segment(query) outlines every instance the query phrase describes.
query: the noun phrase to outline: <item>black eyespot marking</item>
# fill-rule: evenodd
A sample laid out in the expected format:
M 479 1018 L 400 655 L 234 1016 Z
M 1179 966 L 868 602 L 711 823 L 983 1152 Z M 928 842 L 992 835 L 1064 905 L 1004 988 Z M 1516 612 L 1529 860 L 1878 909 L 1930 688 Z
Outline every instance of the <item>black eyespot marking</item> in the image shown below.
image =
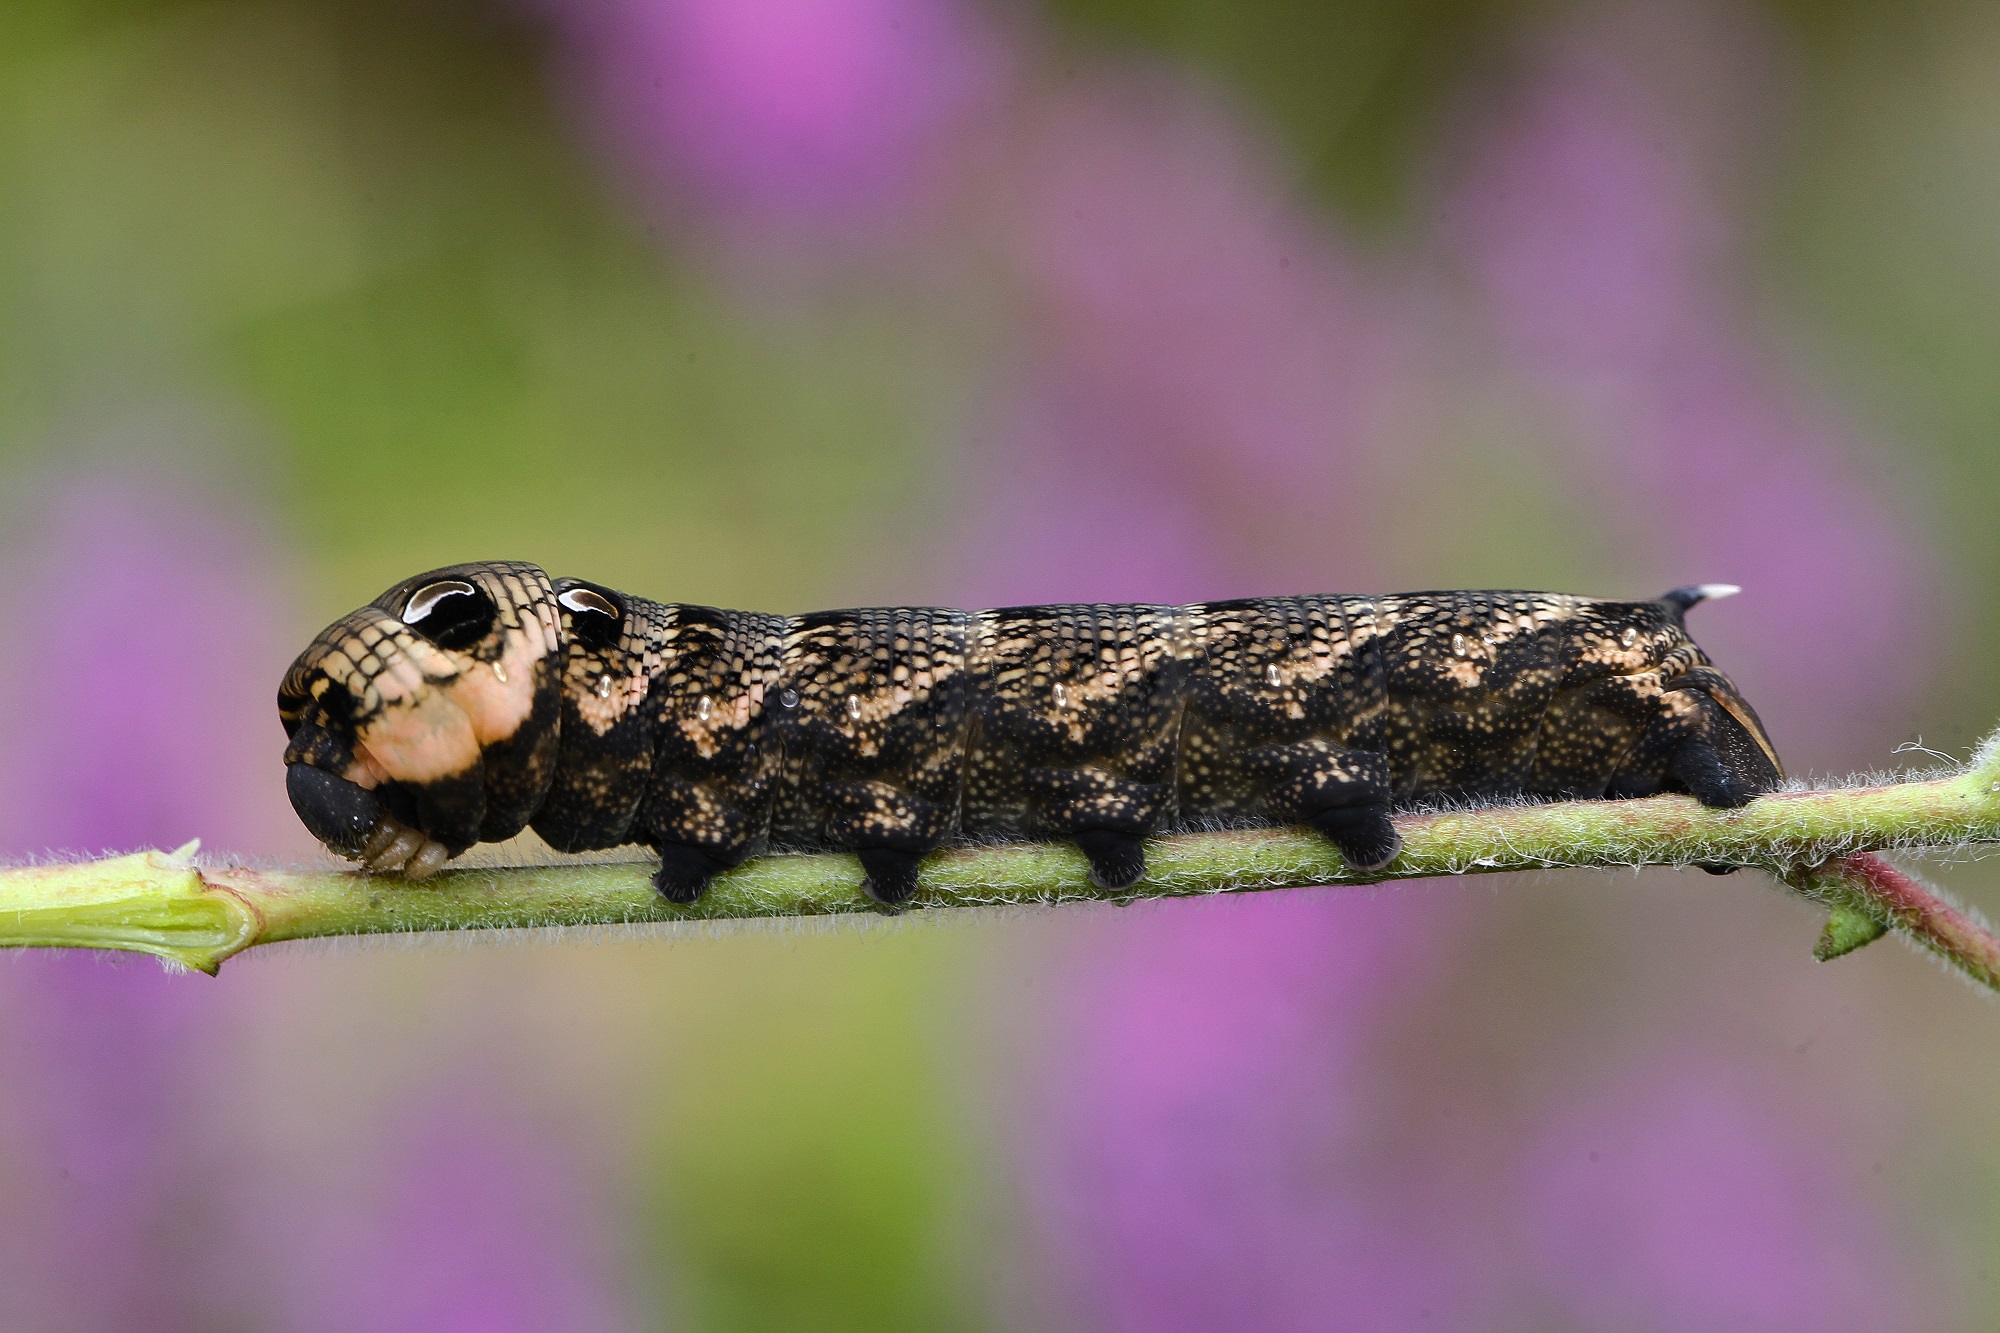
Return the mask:
M 435 644 L 446 649 L 463 650 L 484 639 L 493 627 L 496 611 L 491 599 L 471 583 L 457 579 L 445 579 L 428 584 L 413 593 L 401 614 L 402 621 Z
M 616 646 L 622 633 L 624 611 L 611 594 L 588 586 L 576 586 L 567 589 L 557 596 L 559 604 L 571 613 L 570 630 L 580 642 L 592 648 L 607 649 Z

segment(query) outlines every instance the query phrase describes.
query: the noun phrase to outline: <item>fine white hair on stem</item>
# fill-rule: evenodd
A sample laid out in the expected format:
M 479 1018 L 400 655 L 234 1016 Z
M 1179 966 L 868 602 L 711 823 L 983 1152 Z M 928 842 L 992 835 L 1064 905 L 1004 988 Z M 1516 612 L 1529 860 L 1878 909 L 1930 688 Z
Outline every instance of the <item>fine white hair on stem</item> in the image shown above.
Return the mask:
M 1054 844 L 979 841 L 948 848 L 924 862 L 917 896 L 896 922 L 1001 919 L 1059 904 L 1110 904 L 1316 885 L 1359 886 L 1438 876 L 1576 868 L 1718 865 L 1763 869 L 1832 913 L 1819 953 L 1836 957 L 1893 928 L 1984 985 L 2000 990 L 2000 942 L 1983 921 L 1878 854 L 1898 851 L 1969 859 L 2000 843 L 2000 744 L 1989 738 L 1967 766 L 1790 784 L 1737 810 L 1709 809 L 1682 795 L 1623 801 L 1432 801 L 1396 813 L 1403 850 L 1387 868 L 1353 872 L 1328 842 L 1307 831 L 1216 820 L 1148 842 L 1146 877 L 1122 891 L 1095 889 L 1079 851 Z M 31 858 L 0 869 L 0 945 L 137 950 L 208 972 L 253 945 L 339 938 L 392 949 L 451 935 L 450 947 L 483 948 L 499 937 L 514 943 L 649 940 L 701 942 L 750 930 L 879 933 L 888 916 L 862 893 L 860 865 L 848 854 L 785 854 L 760 857 L 717 877 L 699 903 L 676 907 L 651 889 L 652 862 L 623 853 L 562 860 L 526 839 L 467 860 L 419 885 L 395 876 L 235 862 L 187 847 L 85 861 Z

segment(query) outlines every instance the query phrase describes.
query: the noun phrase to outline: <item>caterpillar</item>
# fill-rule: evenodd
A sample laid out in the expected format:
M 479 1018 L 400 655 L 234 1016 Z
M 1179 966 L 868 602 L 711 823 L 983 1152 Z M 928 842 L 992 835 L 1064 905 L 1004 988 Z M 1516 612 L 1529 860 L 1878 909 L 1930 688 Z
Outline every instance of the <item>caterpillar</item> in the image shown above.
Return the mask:
M 1783 767 L 1754 710 L 1685 632 L 1685 611 L 1736 588 L 1701 584 L 1640 602 L 1508 590 L 1276 597 L 1187 605 L 1052 605 L 971 612 L 927 607 L 870 608 L 785 616 L 653 602 L 515 561 L 455 565 L 407 579 L 321 633 L 290 667 L 279 692 L 289 799 L 308 830 L 336 854 L 419 881 L 472 846 L 532 830 L 564 853 L 642 843 L 661 858 L 654 884 L 671 901 L 694 902 L 714 875 L 764 851 L 840 849 L 857 853 L 869 895 L 890 906 L 911 898 L 925 854 L 954 840 L 1001 838 L 1074 842 L 1102 888 L 1128 888 L 1145 874 L 1143 839 L 1165 830 L 1221 822 L 1311 826 L 1359 870 L 1384 868 L 1400 851 L 1392 811 L 1425 800 L 1625 798 L 1678 790 L 1712 807 L 1737 807 L 1783 782 Z

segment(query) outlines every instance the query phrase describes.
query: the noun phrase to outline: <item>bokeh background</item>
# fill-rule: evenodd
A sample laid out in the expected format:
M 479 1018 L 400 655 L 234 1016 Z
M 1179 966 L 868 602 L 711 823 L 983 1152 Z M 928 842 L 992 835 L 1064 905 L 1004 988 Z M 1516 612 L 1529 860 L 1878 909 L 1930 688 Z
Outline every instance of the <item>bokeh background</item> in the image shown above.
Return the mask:
M 1796 770 L 1824 774 L 1963 753 L 2000 715 L 2000 12 L 1974 1 L 1492 0 L 50 0 L 0 9 L 0 853 L 14 857 L 180 844 L 300 864 L 316 855 L 283 802 L 274 685 L 311 632 L 416 569 L 472 558 L 522 558 L 657 597 L 768 609 L 1517 585 L 1632 597 L 1699 580 L 1747 585 L 1694 627 L 1755 701 Z M 0 958 L 0 1327 L 39 1330 L 1217 1329 L 1968 1330 L 2000 1324 L 2000 1011 L 1895 943 L 1815 966 L 1816 915 L 1753 877 L 1573 875 L 689 937 L 493 938 L 258 951 L 211 979 L 93 955 Z M 2000 907 L 2000 876 L 1972 863 L 1938 872 L 1969 901 Z

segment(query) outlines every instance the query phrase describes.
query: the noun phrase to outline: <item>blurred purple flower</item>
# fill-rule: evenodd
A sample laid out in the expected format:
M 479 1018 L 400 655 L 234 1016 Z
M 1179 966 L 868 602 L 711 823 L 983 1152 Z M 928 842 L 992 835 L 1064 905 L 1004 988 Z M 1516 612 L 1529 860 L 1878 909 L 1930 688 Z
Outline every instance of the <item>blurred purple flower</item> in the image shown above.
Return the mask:
M 197 1035 L 214 1002 L 192 991 L 189 978 L 166 976 L 148 960 L 110 965 L 90 956 L 20 959 L 7 980 L 6 1023 L 0 1035 L 0 1064 L 7 1072 L 11 1151 L 21 1173 L 0 1217 L 0 1271 L 10 1320 L 42 1331 L 197 1327 L 203 1301 L 189 1258 L 194 1239 L 175 1222 L 197 1192 L 184 1151 L 189 1104 L 205 1077 Z
M 1171 491 L 1207 514 L 1206 525 L 1224 533 L 1292 524 L 1302 533 L 1330 533 L 1365 518 L 1373 442 L 1402 386 L 1404 313 L 1371 273 L 1327 238 L 1319 222 L 1287 203 L 1288 190 L 1263 148 L 1214 103 L 1163 77 L 1127 74 L 1090 84 L 1041 116 L 1010 195 L 1019 201 L 1018 264 L 1040 314 L 1045 389 L 1063 405 L 1047 443 L 1022 442 L 1024 450 L 1064 453 L 1060 467 L 1095 466 L 1108 484 L 1086 498 L 1109 512 L 1130 486 Z M 1363 586 L 1365 542 L 1320 539 L 1299 552 L 1308 583 Z M 1222 570 L 1229 577 L 1255 576 L 1254 568 Z M 1041 430 L 1052 424 L 1030 413 L 1029 424 Z M 1176 525 L 1166 548 L 1188 531 Z M 1320 558 L 1338 555 L 1330 575 Z
M 1367 1035 L 1414 982 L 1434 948 L 1420 889 L 1374 896 L 1333 890 L 1181 903 L 1125 913 L 1083 958 L 1050 1019 L 1057 1026 L 1047 1094 L 1028 1153 L 1047 1247 L 1093 1327 L 1140 1330 L 1389 1328 L 1445 1315 L 1457 1299 L 1448 1238 L 1419 1225 L 1417 1191 L 1372 1159 Z
M 987 427 L 975 524 L 961 536 L 976 602 L 1090 598 L 1169 601 L 1241 595 L 1247 584 L 1293 578 L 1301 586 L 1365 587 L 1371 445 L 1402 384 L 1402 312 L 1374 279 L 1307 217 L 1285 205 L 1282 181 L 1257 144 L 1216 104 L 1158 75 L 1104 78 L 1042 110 L 1007 195 L 1017 202 L 1007 249 L 1034 304 L 1036 356 L 1015 396 Z
M 0 847 L 10 854 L 173 847 L 199 834 L 213 850 L 273 853 L 303 849 L 277 776 L 282 742 L 271 698 L 287 657 L 290 617 L 262 537 L 184 485 L 156 475 L 132 474 L 63 481 L 33 504 L 33 517 L 11 537 L 0 594 L 9 624 L 27 628 L 7 637 L 0 658 Z
M 970 6 L 949 0 L 537 0 L 561 21 L 571 41 L 573 82 L 621 161 L 674 198 L 689 199 L 727 224 L 846 230 L 879 225 L 919 201 L 947 165 L 952 141 L 993 96 L 1002 76 L 1002 49 Z
M 956 535 L 960 574 L 955 600 L 971 605 L 1023 604 L 1046 601 L 1145 601 L 1171 603 L 1228 594 L 1226 536 L 1213 509 L 1205 506 L 1180 469 L 1136 466 L 1155 442 L 1145 427 L 1096 397 L 1093 386 L 1051 373 L 1042 376 L 994 427 L 994 444 L 980 458 L 979 504 L 968 507 L 973 520 Z
M 1831 404 L 1811 404 L 1777 372 L 1771 340 L 1749 330 L 1734 297 L 1737 204 L 1717 188 L 1733 163 L 1703 158 L 1723 146 L 1689 111 L 1729 95 L 1710 86 L 1728 48 L 1749 45 L 1746 16 L 1732 9 L 1675 4 L 1664 13 L 1629 6 L 1619 19 L 1558 36 L 1532 63 L 1533 74 L 1505 113 L 1483 124 L 1469 170 L 1450 194 L 1448 236 L 1516 363 L 1571 413 L 1579 461 L 1599 487 L 1624 541 L 1643 544 L 1668 582 L 1740 581 L 1756 599 L 1739 618 L 1718 616 L 1702 635 L 1769 709 L 1779 745 L 1798 757 L 1826 754 L 1818 733 L 1827 719 L 1879 716 L 1882 703 L 1918 689 L 1924 655 L 1909 651 L 1927 628 L 1932 570 L 1920 540 L 1885 497 L 1883 480 L 1858 473 Z M 1713 22 L 1680 24 L 1683 50 L 1654 39 L 1699 9 Z M 1685 32 L 1703 33 L 1718 49 L 1688 44 Z M 1755 689 L 1756 680 L 1785 681 L 1785 690 Z M 1768 82 L 1769 69 L 1745 71 Z
M 268 706 L 286 624 L 267 552 L 256 534 L 184 487 L 152 474 L 66 479 L 43 493 L 12 537 L 0 568 L 0 594 L 10 626 L 0 667 L 0 849 L 9 854 L 175 846 L 200 833 L 220 848 L 280 850 L 290 820 L 276 779 L 278 734 Z M 36 1205 L 9 1208 L 7 1286 L 10 1317 L 42 1329 L 171 1328 L 198 1323 L 203 1299 L 189 1257 L 193 1237 L 175 1221 L 201 1194 L 188 1138 L 191 1101 L 211 1073 L 198 1032 L 216 1019 L 223 999 L 206 979 L 165 975 L 153 962 L 72 954 L 15 959 L 9 970 L 5 1062 L 13 1128 Z
M 1660 1331 L 1726 1329 L 1749 1333 L 1914 1328 L 1925 1323 L 1865 1206 L 1835 1184 L 1844 1156 L 1836 1145 L 1820 1142 L 1796 1119 L 1777 1118 L 1759 1099 L 1730 1084 L 1711 1059 L 1631 1070 L 1602 1095 L 1571 1100 L 1555 1117 L 1529 1159 L 1523 1187 L 1532 1248 L 1559 1304 L 1575 1327 Z
M 290 1240 L 298 1260 L 287 1295 L 288 1326 L 304 1331 L 368 1329 L 388 1333 L 598 1333 L 631 1325 L 615 1297 L 616 1248 L 575 1167 L 558 1148 L 559 1133 L 529 1125 L 504 1091 L 479 1087 L 477 1080 L 457 1076 L 446 1088 L 383 1120 L 381 1157 L 358 1172 L 367 1182 L 354 1196 L 306 1218 Z

